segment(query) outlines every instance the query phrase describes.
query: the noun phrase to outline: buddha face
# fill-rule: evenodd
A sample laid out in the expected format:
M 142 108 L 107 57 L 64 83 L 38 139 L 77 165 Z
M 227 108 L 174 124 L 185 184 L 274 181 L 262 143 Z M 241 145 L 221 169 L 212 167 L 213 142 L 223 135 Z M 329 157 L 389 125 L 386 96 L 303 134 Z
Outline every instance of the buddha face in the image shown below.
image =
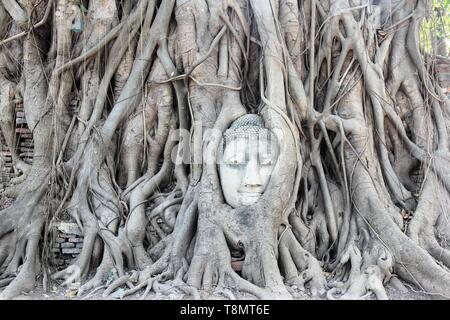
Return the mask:
M 275 138 L 266 128 L 259 128 L 265 133 L 270 133 L 265 135 L 252 134 L 252 130 L 243 133 L 239 128 L 235 131 L 241 134 L 231 134 L 230 138 L 226 139 L 219 166 L 219 175 L 224 196 L 227 203 L 234 208 L 251 205 L 258 201 L 265 190 L 268 183 L 279 154 L 279 148 Z M 246 126 L 247 130 L 250 127 Z

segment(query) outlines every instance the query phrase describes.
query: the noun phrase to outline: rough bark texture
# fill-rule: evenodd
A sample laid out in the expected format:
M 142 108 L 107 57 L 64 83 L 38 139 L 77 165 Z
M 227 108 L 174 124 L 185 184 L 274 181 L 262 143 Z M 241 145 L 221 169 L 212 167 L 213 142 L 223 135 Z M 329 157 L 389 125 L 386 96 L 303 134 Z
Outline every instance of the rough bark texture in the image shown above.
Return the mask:
M 0 195 L 16 198 L 12 205 L 0 211 L 0 299 L 9 299 L 34 288 L 37 278 L 47 287 L 52 280 L 67 285 L 80 280 L 79 296 L 103 288 L 103 296 L 126 295 L 140 291 L 179 292 L 199 298 L 202 289 L 234 298 L 233 290 L 244 291 L 261 298 L 290 298 L 298 290 L 330 299 L 388 298 L 384 285 L 398 276 L 436 297 L 450 298 L 450 191 L 449 142 L 450 106 L 419 49 L 418 34 L 421 20 L 429 13 L 429 1 L 289 0 L 120 0 L 1 0 L 0 5 L 0 128 L 18 175 Z M 247 113 L 259 113 L 280 144 L 280 154 L 265 192 L 254 205 L 234 208 L 225 203 L 217 168 L 218 150 L 222 135 L 234 120 Z M 57 272 L 48 265 L 50 223 L 69 215 L 81 228 L 84 238 L 83 249 L 73 264 Z M 14 102 L 22 99 L 27 123 L 33 134 L 34 152 L 32 166 L 21 160 L 16 149 Z M 68 107 L 73 95 L 80 101 L 74 115 Z

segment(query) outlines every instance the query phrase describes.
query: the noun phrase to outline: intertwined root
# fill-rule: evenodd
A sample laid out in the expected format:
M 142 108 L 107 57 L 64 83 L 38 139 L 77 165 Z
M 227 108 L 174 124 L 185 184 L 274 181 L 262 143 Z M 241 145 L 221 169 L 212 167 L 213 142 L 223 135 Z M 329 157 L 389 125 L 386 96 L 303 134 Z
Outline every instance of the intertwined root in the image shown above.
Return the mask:
M 37 275 L 41 273 L 41 266 L 39 254 L 39 245 L 40 237 L 43 226 L 42 211 L 39 215 L 31 217 L 33 223 L 22 225 L 19 222 L 17 226 L 22 232 L 12 231 L 0 238 L 1 249 L 0 264 L 0 269 L 1 273 L 0 280 L 0 287 L 6 287 L 0 294 L 0 300 L 11 299 L 24 292 L 32 290 L 35 285 Z M 24 212 L 25 216 L 28 213 Z
M 332 287 L 327 293 L 327 298 L 332 300 L 337 299 L 349 300 L 350 299 L 362 299 L 370 297 L 372 292 L 378 300 L 387 300 L 388 298 L 383 284 L 390 280 L 392 267 L 392 258 L 389 256 L 381 256 L 376 259 L 377 265 L 369 264 L 372 259 L 368 255 L 362 256 L 360 251 L 355 244 L 350 244 L 340 259 L 340 269 L 346 265 L 350 269 L 346 280 L 339 281 L 335 279 L 330 285 Z
M 285 281 L 287 285 L 294 286 L 298 289 L 305 290 L 305 284 L 308 284 L 309 291 L 313 297 L 321 296 L 325 293 L 327 285 L 326 280 L 319 261 L 309 252 L 302 248 L 296 239 L 291 229 L 286 229 L 280 240 L 279 248 L 280 260 L 285 276 Z

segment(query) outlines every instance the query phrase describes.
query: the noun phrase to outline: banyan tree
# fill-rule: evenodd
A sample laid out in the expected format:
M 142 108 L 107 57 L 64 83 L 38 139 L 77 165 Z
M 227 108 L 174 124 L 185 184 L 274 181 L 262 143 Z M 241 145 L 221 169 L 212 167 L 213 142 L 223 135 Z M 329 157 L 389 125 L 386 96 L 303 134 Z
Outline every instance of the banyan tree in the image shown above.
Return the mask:
M 11 299 L 42 284 L 82 282 L 77 294 L 82 296 L 102 286 L 105 298 L 122 289 L 122 295 L 177 291 L 200 299 L 204 291 L 232 298 L 243 291 L 260 298 L 290 298 L 300 290 L 313 297 L 334 299 L 387 298 L 386 285 L 407 283 L 436 297 L 450 297 L 450 104 L 419 44 L 421 22 L 433 12 L 429 0 L 0 0 L 0 129 L 17 175 L 0 195 L 13 201 L 0 214 L 0 299 Z M 60 271 L 49 264 L 50 225 L 68 216 L 83 232 L 84 246 L 75 261 Z M 17 150 L 14 108 L 20 99 L 34 144 L 33 164 L 23 162 Z

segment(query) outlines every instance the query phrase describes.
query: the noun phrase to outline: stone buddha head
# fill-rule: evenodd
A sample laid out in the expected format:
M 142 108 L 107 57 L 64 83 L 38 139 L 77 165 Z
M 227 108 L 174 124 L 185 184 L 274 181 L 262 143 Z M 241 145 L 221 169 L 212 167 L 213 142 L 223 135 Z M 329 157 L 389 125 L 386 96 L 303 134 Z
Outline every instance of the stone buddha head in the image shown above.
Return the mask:
M 225 131 L 219 152 L 220 159 L 219 166 L 219 173 L 221 185 L 226 202 L 234 208 L 251 205 L 257 202 L 265 190 L 268 183 L 279 154 L 279 146 L 275 135 L 265 127 L 263 118 L 258 115 L 252 114 L 248 114 L 239 118 L 233 122 L 229 129 Z

